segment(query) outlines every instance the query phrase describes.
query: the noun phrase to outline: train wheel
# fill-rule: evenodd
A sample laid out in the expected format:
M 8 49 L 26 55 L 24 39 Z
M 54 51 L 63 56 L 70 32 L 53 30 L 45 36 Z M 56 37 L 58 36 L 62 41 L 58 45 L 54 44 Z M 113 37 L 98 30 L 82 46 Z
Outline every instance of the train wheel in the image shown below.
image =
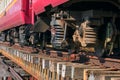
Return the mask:
M 34 34 L 31 34 L 29 40 L 29 45 L 33 46 L 34 48 Z
M 0 34 L 0 41 L 4 42 L 5 40 L 5 34 L 6 33 L 2 32 Z
M 5 40 L 8 42 L 10 41 L 10 37 L 9 30 L 6 34 Z
M 43 38 L 41 46 L 41 49 L 45 49 L 46 47 L 46 36 L 44 32 L 43 34 Z
M 97 41 L 95 48 L 95 55 L 99 57 L 102 57 L 104 54 L 105 50 L 104 46 L 104 42 L 102 41 Z
M 99 57 L 104 56 L 102 57 L 109 56 L 112 52 L 113 48 L 115 39 L 116 38 L 116 34 L 117 30 L 116 32 L 116 26 L 112 23 L 108 23 L 106 29 L 104 27 L 100 29 L 104 29 L 104 33 L 103 31 L 101 31 L 102 33 L 101 34 L 103 38 L 103 39 L 99 41 L 97 41 L 95 49 L 97 57 L 98 56 Z M 104 36 L 105 37 L 103 37 L 103 36 Z

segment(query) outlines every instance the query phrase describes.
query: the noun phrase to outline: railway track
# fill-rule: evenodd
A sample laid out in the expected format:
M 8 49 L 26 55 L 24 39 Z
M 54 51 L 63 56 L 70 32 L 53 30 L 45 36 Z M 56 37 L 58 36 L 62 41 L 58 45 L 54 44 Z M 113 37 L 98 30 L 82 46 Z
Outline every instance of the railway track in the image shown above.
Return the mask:
M 13 46 L 11 46 L 11 48 L 12 48 L 16 50 L 17 50 L 30 54 L 38 54 L 43 56 L 44 55 L 46 57 L 55 58 L 60 60 L 69 62 L 70 60 L 70 62 L 79 63 L 91 64 L 105 67 L 109 67 L 113 68 L 120 69 L 120 61 L 119 59 L 107 58 L 100 58 L 95 56 L 91 56 L 90 54 L 94 54 L 95 53 L 90 53 L 80 52 L 77 54 L 74 53 L 70 54 L 69 52 L 59 51 L 52 50 L 48 49 L 45 50 L 37 49 L 30 47 L 26 46 L 22 47 L 17 44 Z M 7 47 L 10 47 L 9 44 L 10 43 L 1 43 L 0 45 L 3 45 Z
M 120 61 L 119 59 L 105 58 L 100 58 L 93 56 L 88 55 L 83 52 L 81 52 L 78 54 L 70 54 L 67 52 L 58 51 L 50 50 L 42 50 L 38 49 L 38 53 L 31 53 L 35 51 L 32 47 L 23 47 L 23 48 L 17 45 L 11 46 L 10 48 L 9 44 L 3 43 L 1 43 L 0 46 L 0 51 L 3 55 L 11 60 L 20 66 L 26 71 L 38 80 L 50 80 L 48 79 L 55 80 L 79 80 L 83 79 L 84 80 L 88 80 L 88 79 L 92 80 L 97 77 L 100 78 L 102 77 L 103 79 L 100 80 L 112 80 L 110 79 L 116 80 L 118 77 L 120 80 Z M 94 79 L 97 80 L 99 79 Z

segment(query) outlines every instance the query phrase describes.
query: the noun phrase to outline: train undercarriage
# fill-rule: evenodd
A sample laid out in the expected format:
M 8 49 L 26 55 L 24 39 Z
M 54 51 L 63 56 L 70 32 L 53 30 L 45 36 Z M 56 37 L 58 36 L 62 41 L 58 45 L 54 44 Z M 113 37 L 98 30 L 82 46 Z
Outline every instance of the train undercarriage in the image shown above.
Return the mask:
M 28 24 L 22 25 L 18 27 L 8 30 L 1 32 L 1 35 L 0 40 L 2 41 L 6 41 L 10 42 L 11 46 L 15 44 L 15 43 L 19 43 L 22 46 L 28 46 L 39 47 L 43 49 L 45 49 L 48 45 L 55 49 L 60 50 L 66 50 L 72 52 L 70 53 L 74 52 L 78 53 L 80 51 L 93 52 L 94 54 L 95 55 L 101 57 L 101 56 L 120 55 L 120 54 L 117 54 L 120 52 L 120 30 L 119 26 L 120 26 L 119 20 L 120 22 L 120 17 L 119 15 L 120 11 L 118 6 L 108 2 L 100 1 L 102 2 L 92 1 L 85 1 L 76 0 L 76 2 L 72 0 L 65 4 L 63 4 L 55 8 L 48 10 L 45 12 L 35 17 L 35 23 L 34 25 Z M 117 51 L 118 53 L 114 53 Z

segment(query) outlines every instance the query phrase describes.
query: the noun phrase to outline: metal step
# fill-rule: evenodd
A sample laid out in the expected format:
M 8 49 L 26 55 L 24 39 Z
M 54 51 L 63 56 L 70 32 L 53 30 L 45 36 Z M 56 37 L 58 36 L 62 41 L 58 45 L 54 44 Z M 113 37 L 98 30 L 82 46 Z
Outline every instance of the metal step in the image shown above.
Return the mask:
M 90 27 L 86 27 L 86 29 L 95 29 L 91 27 Z
M 85 31 L 86 29 L 86 32 L 94 32 L 95 30 L 95 29 L 90 27 L 86 27 Z
M 62 41 L 64 39 L 62 38 L 56 38 L 55 41 L 58 40 Z
M 85 38 L 85 41 L 96 41 L 96 38 Z
M 86 32 L 94 32 L 94 30 L 90 29 L 86 29 Z
M 56 39 L 58 37 L 59 38 L 63 38 L 65 36 L 61 35 L 55 35 Z
M 59 28 L 62 29 L 64 27 L 59 26 L 61 25 L 56 25 L 55 28 Z
M 85 35 L 86 38 L 96 38 L 96 35 Z
M 96 35 L 96 33 L 94 32 L 85 32 L 85 34 L 92 34 Z
M 59 32 L 60 30 L 60 32 L 64 32 L 64 30 L 62 29 L 54 29 Z
M 64 32 L 62 31 L 56 31 L 57 34 L 64 34 Z
M 91 44 L 95 44 L 97 42 L 95 41 L 86 41 L 87 45 L 88 43 Z
M 62 40 L 58 40 L 53 43 L 60 44 L 62 43 Z
M 63 38 L 55 38 L 55 40 L 63 40 Z

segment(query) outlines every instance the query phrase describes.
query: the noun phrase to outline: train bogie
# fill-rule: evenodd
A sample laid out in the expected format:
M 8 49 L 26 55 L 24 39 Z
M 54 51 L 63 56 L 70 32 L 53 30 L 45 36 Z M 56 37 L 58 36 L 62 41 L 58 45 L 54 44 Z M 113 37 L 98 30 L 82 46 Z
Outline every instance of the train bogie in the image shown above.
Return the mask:
M 89 2 L 71 1 L 71 3 L 70 4 L 66 4 L 62 6 L 60 6 L 61 11 L 59 10 L 53 14 L 51 21 L 52 25 L 51 24 L 52 29 L 51 32 L 52 36 L 51 41 L 52 41 L 53 47 L 58 48 L 59 46 L 59 49 L 64 48 L 64 50 L 68 46 L 72 44 L 73 44 L 75 49 L 76 49 L 76 45 L 78 51 L 81 50 L 93 52 L 95 52 L 95 55 L 98 56 L 103 56 L 103 53 L 110 55 L 111 53 L 115 53 L 113 52 L 112 52 L 114 45 L 114 44 L 116 41 L 116 37 L 118 34 L 119 30 L 116 29 L 120 26 L 116 26 L 116 25 L 120 24 L 116 22 L 118 21 L 117 18 L 119 17 L 119 13 L 118 5 L 112 6 L 110 5 L 115 5 L 112 3 L 110 4 L 110 2 L 106 3 L 103 2 L 103 3 L 110 6 L 110 8 L 108 9 L 109 8 L 103 5 L 102 7 L 102 3 L 102 2 L 100 2 L 101 4 L 97 5 L 95 4 L 99 4 L 96 1 L 94 2 L 89 3 Z M 73 27 L 72 28 L 73 33 L 71 30 L 66 30 L 66 25 L 64 24 L 67 24 L 67 28 Z M 99 9 L 96 7 L 100 7 L 102 8 L 104 6 L 103 10 L 99 10 Z M 72 38 L 70 37 L 66 37 L 67 33 L 68 34 L 72 36 Z M 68 15 L 66 16 L 68 17 L 63 18 L 64 14 Z M 72 39 L 72 42 L 68 42 L 68 40 Z M 84 5 L 80 8 L 79 4 Z M 66 45 L 63 47 L 62 46 L 62 44 Z M 87 5 L 92 5 L 88 7 Z M 116 7 L 116 8 L 114 11 L 113 9 Z M 70 34 L 67 32 L 72 32 Z M 95 7 L 97 8 L 94 7 L 92 6 L 97 6 Z M 117 10 L 118 12 L 116 12 Z M 54 16 L 56 17 L 53 17 Z M 87 48 L 89 49 L 86 49 Z

